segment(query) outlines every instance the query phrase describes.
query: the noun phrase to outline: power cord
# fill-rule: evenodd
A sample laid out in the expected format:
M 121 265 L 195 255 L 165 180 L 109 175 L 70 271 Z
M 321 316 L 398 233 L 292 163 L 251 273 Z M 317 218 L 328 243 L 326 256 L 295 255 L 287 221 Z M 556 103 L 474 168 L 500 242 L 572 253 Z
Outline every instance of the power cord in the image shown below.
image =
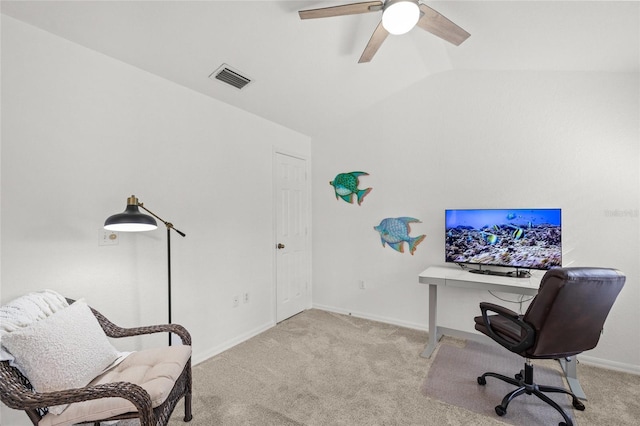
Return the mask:
M 530 297 L 524 300 L 525 295 L 519 295 L 517 300 L 511 300 L 503 298 L 497 295 L 491 291 L 487 291 L 495 298 L 504 302 L 518 304 L 519 306 L 519 314 L 523 314 L 522 313 L 523 304 L 532 300 L 535 296 Z M 456 263 L 461 269 L 466 270 L 471 270 L 466 264 L 460 263 Z M 530 271 L 520 271 L 520 273 L 526 277 L 530 277 Z M 509 273 L 510 276 L 514 273 Z
M 518 296 L 518 300 L 512 300 L 506 299 L 496 295 L 496 294 L 491 291 L 488 291 L 492 296 L 504 302 L 517 304 L 519 305 L 518 310 L 519 310 L 518 314 L 522 314 L 523 306 L 524 303 L 531 301 L 534 297 L 534 296 L 525 299 L 526 295 L 520 295 Z

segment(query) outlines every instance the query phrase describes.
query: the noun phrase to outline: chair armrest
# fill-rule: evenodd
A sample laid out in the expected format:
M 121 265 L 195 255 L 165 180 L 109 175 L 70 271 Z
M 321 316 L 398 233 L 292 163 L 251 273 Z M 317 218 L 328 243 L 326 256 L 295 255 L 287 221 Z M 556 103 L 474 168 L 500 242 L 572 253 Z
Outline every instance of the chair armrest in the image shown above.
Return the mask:
M 520 353 L 533 345 L 535 341 L 535 330 L 531 325 L 523 321 L 521 316 L 515 312 L 502 306 L 487 302 L 481 302 L 480 307 L 484 324 L 490 337 L 504 347 L 513 352 Z M 509 341 L 497 334 L 491 324 L 488 312 L 492 312 L 516 325 L 521 331 L 521 339 L 516 342 Z M 524 331 L 524 335 L 522 337 L 522 331 Z
M 497 313 L 502 316 L 514 318 L 515 319 L 519 318 L 519 314 L 503 306 L 494 304 L 489 302 L 480 302 L 480 309 Z
M 114 324 L 100 313 L 92 308 L 93 312 L 107 336 L 116 338 L 127 337 L 164 332 L 169 332 L 178 335 L 184 345 L 191 345 L 191 337 L 189 332 L 182 326 L 178 324 L 166 324 L 126 328 L 120 327 Z
M 3 403 L 11 408 L 21 410 L 33 410 L 60 405 L 102 398 L 115 397 L 123 398 L 131 402 L 139 413 L 141 425 L 152 425 L 154 417 L 151 399 L 146 390 L 136 384 L 125 382 L 116 382 L 52 392 L 37 392 L 29 388 L 23 383 L 19 379 L 13 368 L 8 366 L 8 362 L 3 362 L 0 368 L 0 394 Z
M 114 338 L 127 337 L 164 332 L 174 333 L 179 336 L 184 345 L 191 345 L 191 337 L 189 332 L 182 326 L 178 324 L 167 324 L 127 328 L 119 327 L 113 323 L 98 311 L 93 308 L 91 310 L 107 336 Z M 67 298 L 69 304 L 73 303 L 75 300 Z

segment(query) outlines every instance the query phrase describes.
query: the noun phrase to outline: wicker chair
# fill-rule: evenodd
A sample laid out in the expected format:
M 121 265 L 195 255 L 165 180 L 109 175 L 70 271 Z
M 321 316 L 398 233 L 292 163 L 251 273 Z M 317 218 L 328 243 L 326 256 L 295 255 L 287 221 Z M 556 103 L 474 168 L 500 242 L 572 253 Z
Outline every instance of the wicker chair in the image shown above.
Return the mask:
M 6 361 L 0 362 L 0 398 L 4 404 L 11 408 L 25 411 L 34 425 L 38 425 L 40 421 L 48 412 L 48 407 L 64 404 L 112 397 L 123 398 L 129 401 L 136 407 L 137 411 L 125 413 L 102 419 L 81 422 L 77 424 L 93 424 L 97 426 L 102 422 L 125 419 L 139 418 L 141 426 L 153 426 L 166 425 L 178 401 L 184 396 L 185 418 L 186 423 L 192 419 L 191 406 L 192 388 L 191 359 L 189 359 L 165 401 L 153 409 L 151 398 L 145 389 L 135 383 L 119 382 L 85 386 L 86 387 L 53 392 L 41 393 L 34 391 L 28 379 Z M 100 313 L 92 308 L 93 313 L 107 336 L 117 338 L 164 332 L 174 333 L 180 337 L 184 345 L 191 345 L 190 333 L 181 325 L 171 324 L 130 328 L 122 328 L 115 325 Z M 67 299 L 70 304 L 74 301 Z

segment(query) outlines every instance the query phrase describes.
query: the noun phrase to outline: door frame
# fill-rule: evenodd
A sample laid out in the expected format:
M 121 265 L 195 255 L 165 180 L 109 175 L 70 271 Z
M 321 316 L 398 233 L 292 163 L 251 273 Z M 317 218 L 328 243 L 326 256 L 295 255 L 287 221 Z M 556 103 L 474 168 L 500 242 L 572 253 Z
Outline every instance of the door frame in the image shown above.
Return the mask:
M 307 304 L 306 309 L 312 308 L 312 266 L 311 262 L 312 256 L 311 249 L 312 245 L 311 206 L 311 172 L 310 157 L 299 153 L 276 147 L 273 147 L 272 154 L 272 204 L 273 208 L 272 235 L 272 303 L 271 315 L 273 324 L 277 324 L 278 295 L 277 294 L 277 251 L 276 246 L 278 242 L 277 227 L 278 218 L 277 193 L 278 165 L 277 161 L 278 155 L 282 155 L 299 159 L 305 161 L 305 171 L 306 177 L 305 181 L 306 201 L 306 216 L 307 228 L 305 244 L 305 260 L 307 264 Z

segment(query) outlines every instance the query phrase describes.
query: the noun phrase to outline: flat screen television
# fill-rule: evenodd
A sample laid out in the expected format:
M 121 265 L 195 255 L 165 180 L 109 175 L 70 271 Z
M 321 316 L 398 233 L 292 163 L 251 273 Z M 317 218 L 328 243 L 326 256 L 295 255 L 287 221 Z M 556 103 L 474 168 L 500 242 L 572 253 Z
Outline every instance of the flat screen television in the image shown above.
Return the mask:
M 528 276 L 527 269 L 545 270 L 562 266 L 561 231 L 561 209 L 533 209 L 453 209 L 445 211 L 445 261 L 460 264 L 480 265 L 469 272 L 515 276 Z M 515 273 L 511 272 L 502 273 L 481 268 L 485 266 L 515 267 Z

